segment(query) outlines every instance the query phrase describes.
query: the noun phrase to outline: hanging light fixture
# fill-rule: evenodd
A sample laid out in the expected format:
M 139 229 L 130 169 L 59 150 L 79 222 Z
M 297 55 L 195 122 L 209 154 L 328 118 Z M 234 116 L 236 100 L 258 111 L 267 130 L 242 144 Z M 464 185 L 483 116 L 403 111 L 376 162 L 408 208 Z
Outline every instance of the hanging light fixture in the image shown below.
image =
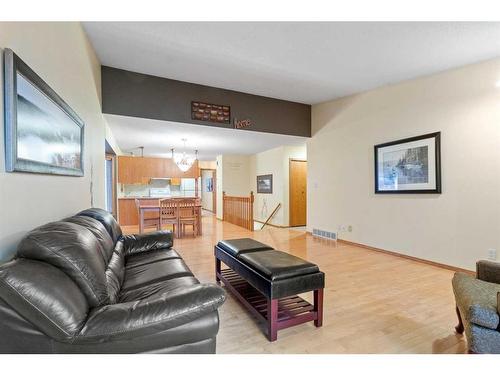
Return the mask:
M 186 153 L 186 143 L 187 139 L 182 139 L 182 140 L 184 144 L 184 149 L 182 153 L 183 154 L 175 154 L 173 148 L 171 149 L 172 153 L 172 158 L 175 163 L 182 172 L 185 172 L 191 168 L 194 163 L 197 159 L 198 150 L 195 150 L 195 157 L 188 156 Z

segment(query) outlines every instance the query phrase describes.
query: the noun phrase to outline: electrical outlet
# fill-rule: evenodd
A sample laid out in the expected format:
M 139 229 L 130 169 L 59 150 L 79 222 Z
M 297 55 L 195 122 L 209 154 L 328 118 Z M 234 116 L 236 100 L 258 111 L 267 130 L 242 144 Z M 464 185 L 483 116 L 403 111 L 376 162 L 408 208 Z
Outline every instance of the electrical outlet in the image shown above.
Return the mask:
M 349 231 L 347 232 L 352 232 L 353 228 L 352 225 L 349 225 L 347 230 Z
M 488 249 L 488 259 L 491 260 L 497 260 L 497 253 L 496 249 Z

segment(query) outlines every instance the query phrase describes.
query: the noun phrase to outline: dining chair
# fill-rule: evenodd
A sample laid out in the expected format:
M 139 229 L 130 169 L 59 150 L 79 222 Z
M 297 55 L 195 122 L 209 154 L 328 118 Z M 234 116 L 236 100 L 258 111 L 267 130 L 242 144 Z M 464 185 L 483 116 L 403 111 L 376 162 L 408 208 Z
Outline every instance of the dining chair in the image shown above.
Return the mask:
M 179 238 L 179 216 L 178 203 L 173 199 L 167 198 L 169 199 L 164 199 L 160 200 L 160 224 L 161 228 L 164 224 L 172 225 L 175 236 Z
M 198 229 L 198 225 L 197 210 L 196 201 L 193 199 L 180 199 L 178 203 L 179 221 L 180 232 L 181 236 L 185 236 L 185 230 L 186 226 L 192 226 L 193 230 L 193 237 L 197 235 Z
M 160 221 L 160 217 L 159 214 L 146 212 L 144 215 L 143 222 L 143 226 L 144 228 L 149 227 L 156 227 L 157 231 L 161 229 Z M 139 199 L 135 199 L 135 203 L 138 215 L 138 219 L 140 222 L 140 208 L 141 204 Z M 140 224 L 139 222 L 139 226 L 140 228 Z

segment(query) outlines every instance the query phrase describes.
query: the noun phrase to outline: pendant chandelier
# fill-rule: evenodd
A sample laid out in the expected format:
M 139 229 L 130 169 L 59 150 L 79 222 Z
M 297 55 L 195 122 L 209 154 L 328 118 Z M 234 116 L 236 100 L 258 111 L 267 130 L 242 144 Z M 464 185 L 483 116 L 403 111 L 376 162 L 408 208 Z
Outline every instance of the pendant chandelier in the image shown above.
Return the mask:
M 172 153 L 172 158 L 175 163 L 179 169 L 183 172 L 185 172 L 189 170 L 197 159 L 198 150 L 195 150 L 195 157 L 189 156 L 187 155 L 186 150 L 186 143 L 187 139 L 182 139 L 182 140 L 184 144 L 184 149 L 182 153 L 183 154 L 175 154 L 173 148 L 171 149 Z

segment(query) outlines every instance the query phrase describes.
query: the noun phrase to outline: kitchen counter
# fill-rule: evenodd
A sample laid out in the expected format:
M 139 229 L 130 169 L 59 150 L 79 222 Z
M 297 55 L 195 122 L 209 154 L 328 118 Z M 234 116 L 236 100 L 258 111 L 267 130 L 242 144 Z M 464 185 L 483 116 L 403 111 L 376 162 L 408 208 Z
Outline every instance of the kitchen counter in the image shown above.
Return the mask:
M 139 220 L 135 199 L 141 200 L 141 205 L 158 205 L 159 200 L 164 199 L 180 199 L 185 198 L 192 199 L 196 199 L 196 197 L 169 196 L 157 197 L 152 197 L 142 196 L 134 197 L 129 196 L 125 197 L 118 197 L 118 220 L 120 225 L 139 225 Z M 147 213 L 145 218 L 150 218 L 154 217 L 155 213 Z M 158 215 L 156 212 L 156 216 Z

